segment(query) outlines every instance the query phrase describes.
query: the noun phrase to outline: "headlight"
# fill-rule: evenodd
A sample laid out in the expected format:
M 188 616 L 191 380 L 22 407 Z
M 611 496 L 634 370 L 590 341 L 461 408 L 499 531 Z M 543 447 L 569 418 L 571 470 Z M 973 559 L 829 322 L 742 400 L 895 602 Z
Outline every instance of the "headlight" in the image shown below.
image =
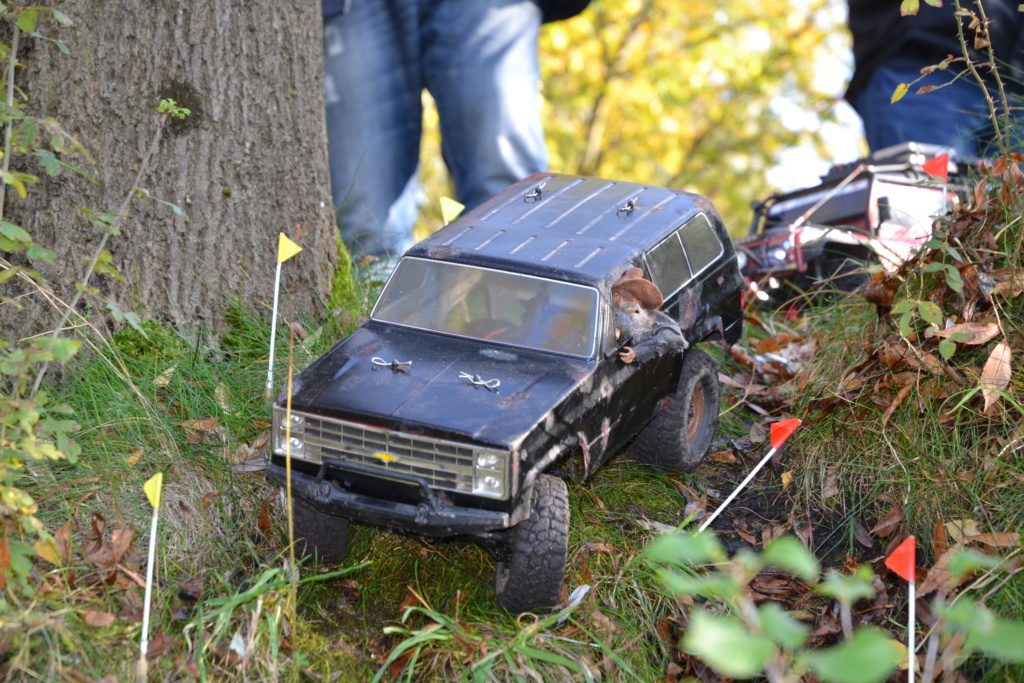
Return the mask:
M 500 451 L 476 450 L 474 454 L 473 485 L 473 493 L 490 497 L 503 498 L 507 495 L 506 491 L 508 454 Z
M 282 455 L 289 453 L 293 457 L 302 458 L 305 452 L 305 442 L 304 438 L 305 426 L 305 418 L 302 414 L 291 413 L 290 420 L 286 420 L 286 411 L 276 405 L 273 410 L 273 449 L 275 454 Z

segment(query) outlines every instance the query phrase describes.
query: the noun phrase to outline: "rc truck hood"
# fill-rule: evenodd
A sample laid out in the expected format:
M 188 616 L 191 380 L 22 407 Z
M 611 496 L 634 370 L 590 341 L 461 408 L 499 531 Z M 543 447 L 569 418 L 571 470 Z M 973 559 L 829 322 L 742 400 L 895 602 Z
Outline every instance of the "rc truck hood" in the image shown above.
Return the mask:
M 570 393 L 594 372 L 593 361 L 370 323 L 351 335 L 297 377 L 292 402 L 292 409 L 324 414 L 398 430 L 450 438 L 466 438 L 491 445 L 515 448 L 536 425 L 548 418 Z

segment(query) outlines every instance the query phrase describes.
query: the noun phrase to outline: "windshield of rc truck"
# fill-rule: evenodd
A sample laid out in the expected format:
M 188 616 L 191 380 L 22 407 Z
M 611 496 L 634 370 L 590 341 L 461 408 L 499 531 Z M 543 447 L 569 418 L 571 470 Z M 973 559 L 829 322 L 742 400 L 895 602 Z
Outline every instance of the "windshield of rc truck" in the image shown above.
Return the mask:
M 398 265 L 383 291 L 371 315 L 374 320 L 442 333 L 587 358 L 592 357 L 595 348 L 598 314 L 598 292 L 591 287 L 508 272 L 426 259 L 405 258 Z

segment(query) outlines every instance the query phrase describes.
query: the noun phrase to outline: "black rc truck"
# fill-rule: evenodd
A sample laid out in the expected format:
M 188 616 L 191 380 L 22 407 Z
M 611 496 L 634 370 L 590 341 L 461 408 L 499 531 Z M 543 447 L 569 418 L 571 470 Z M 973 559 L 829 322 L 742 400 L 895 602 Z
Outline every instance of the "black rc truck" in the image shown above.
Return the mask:
M 295 378 L 290 399 L 282 392 L 273 405 L 273 438 L 267 475 L 283 486 L 290 456 L 298 553 L 334 563 L 344 558 L 349 519 L 440 538 L 460 537 L 481 544 L 495 557 L 497 602 L 512 612 L 553 607 L 560 599 L 567 558 L 569 511 L 564 475 L 583 480 L 628 445 L 632 457 L 656 467 L 693 469 L 707 453 L 717 424 L 719 391 L 715 361 L 691 345 L 709 339 L 732 345 L 742 334 L 741 294 L 743 283 L 733 245 L 712 202 L 703 196 L 629 183 L 554 174 L 539 174 L 517 183 L 411 248 L 396 265 L 366 323 Z M 623 360 L 623 346 L 636 340 L 618 338 L 611 287 L 624 275 L 638 270 L 664 294 L 661 308 L 690 344 L 632 362 Z

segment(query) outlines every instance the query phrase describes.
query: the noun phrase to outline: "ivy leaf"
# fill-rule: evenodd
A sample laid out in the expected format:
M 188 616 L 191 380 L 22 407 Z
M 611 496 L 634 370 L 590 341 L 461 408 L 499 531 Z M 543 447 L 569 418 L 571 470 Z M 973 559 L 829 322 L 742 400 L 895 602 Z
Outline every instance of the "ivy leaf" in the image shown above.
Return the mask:
M 26 245 L 31 244 L 31 236 L 24 229 L 19 226 L 4 220 L 0 220 L 0 235 L 10 240 L 21 243 Z
M 55 252 L 49 249 L 34 244 L 28 247 L 26 254 L 29 259 L 40 261 L 48 265 L 53 265 L 56 263 L 57 255 Z
M 766 664 L 777 650 L 769 639 L 750 634 L 739 619 L 730 615 L 716 616 L 697 609 L 691 616 L 691 624 L 682 641 L 683 647 L 686 651 L 699 657 L 719 673 L 731 678 L 750 678 L 762 672 Z
M 792 616 L 776 602 L 766 602 L 759 607 L 757 612 L 761 630 L 778 645 L 789 650 L 797 650 L 802 646 L 810 629 Z
M 869 565 L 860 565 L 854 574 L 847 576 L 830 570 L 825 579 L 816 590 L 818 593 L 835 598 L 840 602 L 847 605 L 852 605 L 860 599 L 874 597 L 874 589 L 871 582 L 874 574 Z
M 50 338 L 42 345 L 52 353 L 55 358 L 63 362 L 67 362 L 81 347 L 81 342 L 67 338 L 58 337 L 54 338 Z
M 902 16 L 912 15 L 916 15 L 919 9 L 919 0 L 902 0 L 900 8 L 900 12 Z
M 956 292 L 962 292 L 963 288 L 963 280 L 958 270 L 954 267 L 950 265 L 946 265 L 946 273 L 945 280 L 948 287 Z
M 952 554 L 949 559 L 949 570 L 954 580 L 957 581 L 979 569 L 990 569 L 996 566 L 1001 562 L 1000 558 L 983 554 L 974 550 L 966 549 L 962 549 Z
M 795 574 L 805 581 L 810 582 L 816 581 L 820 572 L 820 566 L 813 554 L 793 535 L 783 535 L 772 541 L 765 547 L 761 557 L 765 563 L 779 567 Z
M 100 274 L 107 274 L 124 283 L 127 283 L 123 276 L 111 265 L 112 261 L 112 255 L 109 250 L 103 249 L 99 254 L 93 267 L 93 272 Z
M 1024 624 L 995 617 L 984 631 L 980 629 L 973 629 L 969 631 L 965 644 L 966 648 L 977 649 L 992 657 L 1009 662 L 1024 662 L 1024 648 L 1020 647 L 1024 640 Z
M 944 360 L 948 360 L 956 353 L 956 344 L 949 339 L 943 339 L 939 344 L 939 353 Z
M 17 23 L 19 29 L 24 32 L 29 33 L 35 31 L 38 18 L 38 8 L 31 7 L 23 10 L 19 13 Z
M 899 331 L 901 336 L 908 337 L 913 331 L 910 324 L 913 316 L 913 312 L 909 311 L 902 315 L 899 321 Z
M 647 560 L 669 564 L 701 564 L 724 561 L 725 554 L 717 538 L 712 534 L 701 534 L 679 533 L 659 537 L 650 547 L 647 552 Z
M 918 303 L 918 309 L 919 313 L 924 320 L 934 325 L 939 329 L 943 328 L 944 319 L 940 308 L 933 302 L 923 301 Z
M 18 274 L 21 270 L 21 266 L 11 266 L 3 270 L 0 270 L 0 284 L 4 284 Z
M 892 309 L 891 313 L 894 315 L 900 315 L 904 314 L 913 310 L 915 302 L 908 300 L 904 300 L 897 303 Z
M 44 150 L 37 150 L 37 153 L 47 175 L 51 177 L 55 177 L 60 174 L 61 164 L 52 153 Z
M 896 651 L 885 634 L 877 629 L 866 627 L 856 630 L 850 639 L 835 647 L 805 652 L 800 657 L 798 661 L 806 664 L 819 678 L 840 683 L 872 683 L 886 680 L 897 667 Z

